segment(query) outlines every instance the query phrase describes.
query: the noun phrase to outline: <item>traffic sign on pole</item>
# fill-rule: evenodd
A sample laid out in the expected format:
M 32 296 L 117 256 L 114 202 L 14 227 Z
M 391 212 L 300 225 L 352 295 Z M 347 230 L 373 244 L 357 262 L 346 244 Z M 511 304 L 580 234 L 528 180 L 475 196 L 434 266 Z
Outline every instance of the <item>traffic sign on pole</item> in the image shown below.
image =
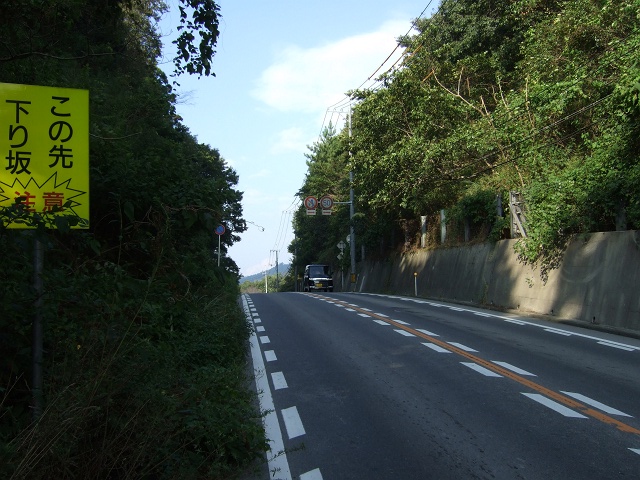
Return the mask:
M 315 215 L 318 204 L 318 199 L 314 196 L 307 196 L 304 201 L 304 203 L 307 213 L 307 215 Z
M 332 208 L 334 203 L 332 198 L 328 195 L 324 195 L 324 196 L 320 198 L 320 202 L 319 202 L 322 209 L 322 214 L 325 215 L 331 215 L 332 213 Z
M 218 245 L 218 262 L 217 260 L 218 267 L 220 266 L 221 252 L 221 236 L 225 233 L 226 229 L 224 225 L 220 224 L 222 225 L 217 226 L 214 231 L 217 236 L 218 234 L 218 240 L 219 238 Z

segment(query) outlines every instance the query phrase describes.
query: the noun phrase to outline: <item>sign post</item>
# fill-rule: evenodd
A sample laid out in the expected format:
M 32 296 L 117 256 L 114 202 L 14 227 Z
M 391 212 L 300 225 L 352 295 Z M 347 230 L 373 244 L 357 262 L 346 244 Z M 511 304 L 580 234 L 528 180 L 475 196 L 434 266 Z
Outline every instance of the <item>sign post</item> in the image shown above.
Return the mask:
M 322 209 L 322 215 L 331 215 L 332 213 L 333 204 L 334 204 L 333 200 L 330 196 L 326 195 L 324 195 L 320 200 L 319 202 Z
M 71 222 L 70 228 L 89 228 L 89 90 L 0 83 L 0 158 L 3 164 L 0 170 L 0 208 L 15 207 L 18 203 L 21 212 L 28 214 L 41 214 L 47 228 L 56 228 L 55 217 L 72 215 L 78 218 L 78 222 Z M 43 279 L 44 246 L 34 234 L 34 269 L 33 284 L 36 294 L 32 324 L 32 393 L 33 419 L 37 420 L 43 412 L 43 326 L 42 311 L 44 290 Z M 35 219 L 16 216 L 6 223 L 6 228 L 36 228 Z
M 85 90 L 0 83 L 0 158 L 3 163 L 0 173 L 0 207 L 11 207 L 19 199 L 26 212 L 69 215 L 76 215 L 81 220 L 71 228 L 89 229 L 89 91 Z M 23 220 L 19 218 L 8 224 L 8 228 L 34 228 Z M 46 218 L 48 228 L 55 228 L 55 223 Z
M 316 197 L 314 196 L 307 196 L 304 200 L 304 204 L 306 209 L 307 215 L 316 215 L 316 210 L 318 205 L 318 201 Z
M 218 235 L 218 259 L 217 264 L 219 268 L 220 266 L 221 250 L 221 237 L 225 232 L 226 230 L 225 226 L 221 224 L 215 228 L 215 234 Z

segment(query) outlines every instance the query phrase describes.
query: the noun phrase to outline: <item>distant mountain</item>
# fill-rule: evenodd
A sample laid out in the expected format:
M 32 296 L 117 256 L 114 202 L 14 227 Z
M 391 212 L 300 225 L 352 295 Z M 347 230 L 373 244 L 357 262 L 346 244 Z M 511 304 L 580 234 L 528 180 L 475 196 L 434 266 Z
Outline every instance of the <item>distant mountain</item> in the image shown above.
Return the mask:
M 257 281 L 264 278 L 265 272 L 261 272 L 256 274 L 240 278 L 240 283 Z M 289 264 L 280 263 L 278 266 L 278 272 L 281 277 L 285 275 L 289 269 Z M 271 276 L 272 275 L 276 275 L 276 267 L 274 266 L 267 271 L 267 275 Z

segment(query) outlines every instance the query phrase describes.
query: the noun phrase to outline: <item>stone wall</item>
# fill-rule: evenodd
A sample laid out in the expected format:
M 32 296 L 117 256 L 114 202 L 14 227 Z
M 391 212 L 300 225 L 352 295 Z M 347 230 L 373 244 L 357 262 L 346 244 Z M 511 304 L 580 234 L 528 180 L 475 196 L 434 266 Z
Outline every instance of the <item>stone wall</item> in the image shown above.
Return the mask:
M 561 319 L 582 321 L 601 325 L 640 331 L 640 231 L 596 233 L 580 237 L 570 244 L 559 268 L 550 271 L 546 283 L 541 279 L 540 272 L 519 262 L 513 248 L 515 240 L 505 240 L 492 244 L 482 244 L 465 247 L 420 251 L 379 262 L 363 262 L 360 266 L 356 291 L 414 295 L 416 282 L 418 296 L 449 301 L 490 306 L 501 309 L 556 316 Z M 413 272 L 419 273 L 416 280 Z

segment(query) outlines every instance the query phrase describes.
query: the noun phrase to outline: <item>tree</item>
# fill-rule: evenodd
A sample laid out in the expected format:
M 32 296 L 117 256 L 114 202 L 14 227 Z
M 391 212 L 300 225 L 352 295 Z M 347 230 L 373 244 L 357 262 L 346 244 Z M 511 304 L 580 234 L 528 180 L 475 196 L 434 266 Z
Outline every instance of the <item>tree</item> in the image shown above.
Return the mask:
M 0 247 L 10 258 L 0 272 L 0 345 L 3 361 L 0 371 L 0 475 L 4 478 L 147 478 L 226 478 L 262 453 L 267 445 L 245 381 L 245 347 L 249 329 L 237 303 L 237 268 L 231 259 L 220 269 L 213 260 L 214 228 L 222 221 L 233 230 L 221 238 L 226 249 L 246 227 L 242 215 L 242 193 L 237 190 L 238 177 L 215 148 L 200 144 L 175 115 L 175 92 L 156 64 L 161 42 L 154 26 L 165 5 L 156 0 L 55 0 L 47 2 L 28 0 L 0 4 L 0 82 L 84 88 L 90 90 L 91 227 L 88 232 L 39 232 L 46 249 L 44 275 L 45 356 L 44 360 L 46 409 L 33 424 L 29 406 L 30 350 L 28 319 L 33 312 L 35 293 L 30 289 L 32 232 L 0 229 Z M 182 2 L 194 8 L 195 17 L 186 28 L 195 36 L 182 38 L 187 52 L 199 31 L 210 48 L 214 46 L 218 31 L 213 29 L 212 2 Z M 200 47 L 196 55 L 183 60 L 187 72 L 209 74 L 214 49 Z

